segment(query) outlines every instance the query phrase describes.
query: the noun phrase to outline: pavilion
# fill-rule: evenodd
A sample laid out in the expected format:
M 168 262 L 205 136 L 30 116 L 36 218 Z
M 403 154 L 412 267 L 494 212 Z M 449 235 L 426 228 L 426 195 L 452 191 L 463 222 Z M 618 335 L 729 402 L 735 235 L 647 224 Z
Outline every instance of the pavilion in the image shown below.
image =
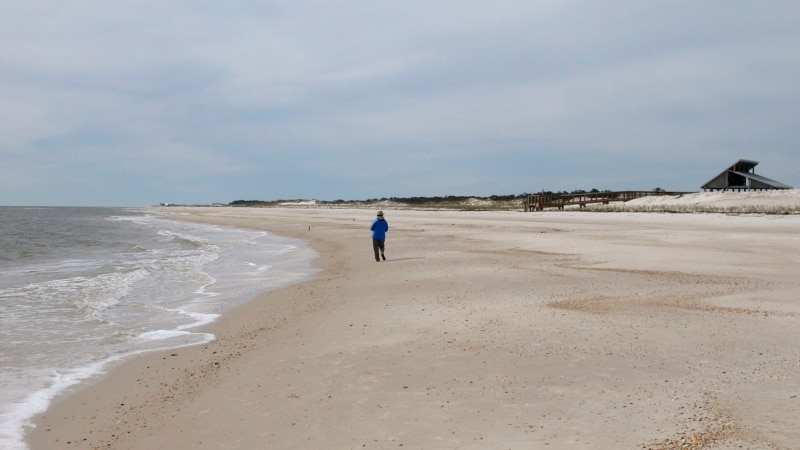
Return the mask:
M 754 169 L 758 162 L 749 160 L 742 160 L 737 162 L 701 186 L 703 190 L 733 190 L 737 191 L 783 189 L 793 189 L 788 185 L 754 173 Z

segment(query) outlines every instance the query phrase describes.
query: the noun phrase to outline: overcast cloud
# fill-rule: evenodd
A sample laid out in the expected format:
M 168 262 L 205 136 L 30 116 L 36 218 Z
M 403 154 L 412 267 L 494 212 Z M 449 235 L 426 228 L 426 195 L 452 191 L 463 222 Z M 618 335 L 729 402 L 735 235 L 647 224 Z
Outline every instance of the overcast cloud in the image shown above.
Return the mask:
M 755 172 L 800 188 L 800 4 L 795 1 L 444 1 L 427 2 L 387 1 L 8 1 L 0 1 L 0 205 L 147 205 L 160 202 L 193 203 L 228 202 L 239 199 L 361 199 L 402 196 L 517 194 L 542 190 L 643 189 L 694 190 L 739 158 L 761 161 Z

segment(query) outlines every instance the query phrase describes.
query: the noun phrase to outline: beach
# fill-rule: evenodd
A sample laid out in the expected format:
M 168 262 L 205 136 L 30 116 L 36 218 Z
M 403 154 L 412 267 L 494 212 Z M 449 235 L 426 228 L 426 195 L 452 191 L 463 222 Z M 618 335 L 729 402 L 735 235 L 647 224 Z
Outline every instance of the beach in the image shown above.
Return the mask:
M 374 262 L 368 227 L 375 209 L 193 207 L 168 209 L 182 220 L 263 230 L 304 241 L 320 255 L 313 263 L 320 270 L 310 280 L 263 293 L 201 329 L 217 336 L 214 342 L 135 357 L 56 402 L 38 418 L 28 440 L 31 449 L 246 449 L 263 448 L 562 449 L 668 449 L 795 449 L 800 441 L 800 242 L 800 215 L 599 212 L 433 211 L 385 208 L 389 225 L 385 262 Z

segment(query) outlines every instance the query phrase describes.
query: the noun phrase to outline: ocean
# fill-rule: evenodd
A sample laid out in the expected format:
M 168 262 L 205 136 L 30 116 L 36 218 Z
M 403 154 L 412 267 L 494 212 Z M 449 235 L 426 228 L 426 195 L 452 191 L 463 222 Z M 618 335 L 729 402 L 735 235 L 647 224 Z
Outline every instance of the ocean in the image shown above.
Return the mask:
M 201 344 L 214 339 L 213 335 L 194 331 L 196 327 L 214 321 L 224 310 L 254 297 L 257 293 L 307 279 L 315 272 L 310 263 L 317 255 L 300 241 L 258 231 L 169 220 L 150 210 L 125 208 L 0 207 L 0 402 L 0 449 L 25 450 L 24 436 L 34 415 L 45 411 L 54 397 L 76 384 L 96 376 L 125 359 L 144 352 Z

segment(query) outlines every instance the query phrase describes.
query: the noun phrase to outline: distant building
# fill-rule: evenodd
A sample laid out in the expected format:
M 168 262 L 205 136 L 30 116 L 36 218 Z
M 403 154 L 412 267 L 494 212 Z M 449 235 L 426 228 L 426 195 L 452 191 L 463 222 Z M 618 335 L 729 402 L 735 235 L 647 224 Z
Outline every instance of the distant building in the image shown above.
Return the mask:
M 740 160 L 700 187 L 704 190 L 760 190 L 783 189 L 793 189 L 788 185 L 754 173 L 754 169 L 758 162 L 747 160 Z

